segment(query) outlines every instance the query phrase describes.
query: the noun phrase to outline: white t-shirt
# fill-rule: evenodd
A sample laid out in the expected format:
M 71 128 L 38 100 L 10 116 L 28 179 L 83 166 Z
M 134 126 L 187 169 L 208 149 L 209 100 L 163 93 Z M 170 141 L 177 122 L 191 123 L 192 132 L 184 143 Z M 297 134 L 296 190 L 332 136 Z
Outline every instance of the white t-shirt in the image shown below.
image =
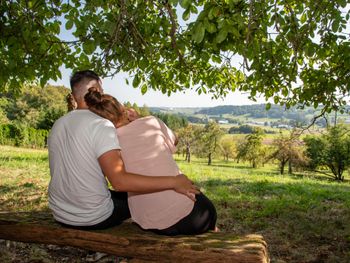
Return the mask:
M 48 139 L 49 157 L 51 180 L 49 186 L 49 206 L 53 213 L 54 218 L 58 221 L 69 225 L 84 226 L 94 225 L 103 221 L 111 215 L 114 207 L 108 188 L 107 182 L 98 163 L 98 158 L 105 152 L 115 149 L 120 149 L 120 147 L 115 128 L 111 122 L 87 110 L 75 110 L 58 119 L 53 126 Z

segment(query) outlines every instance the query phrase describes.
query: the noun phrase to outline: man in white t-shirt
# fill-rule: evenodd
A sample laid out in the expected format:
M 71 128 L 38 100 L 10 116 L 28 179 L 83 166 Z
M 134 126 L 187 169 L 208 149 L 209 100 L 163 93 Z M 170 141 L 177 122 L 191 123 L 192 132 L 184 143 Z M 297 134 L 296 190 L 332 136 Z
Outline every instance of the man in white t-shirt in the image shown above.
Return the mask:
M 89 70 L 74 73 L 70 82 L 73 96 L 77 104 L 77 110 L 72 111 L 57 120 L 51 130 L 48 142 L 51 180 L 49 186 L 49 206 L 56 221 L 66 226 L 81 229 L 104 229 L 119 224 L 124 220 L 130 217 L 126 192 L 148 193 L 171 189 L 193 198 L 193 193 L 199 193 L 196 187 L 185 175 L 171 176 L 158 176 L 150 177 L 126 172 L 120 151 L 121 150 L 114 125 L 109 121 L 89 111 L 84 99 L 84 96 L 90 87 L 97 87 L 102 92 L 101 81 L 97 74 Z M 112 186 L 117 191 L 109 190 L 106 177 Z

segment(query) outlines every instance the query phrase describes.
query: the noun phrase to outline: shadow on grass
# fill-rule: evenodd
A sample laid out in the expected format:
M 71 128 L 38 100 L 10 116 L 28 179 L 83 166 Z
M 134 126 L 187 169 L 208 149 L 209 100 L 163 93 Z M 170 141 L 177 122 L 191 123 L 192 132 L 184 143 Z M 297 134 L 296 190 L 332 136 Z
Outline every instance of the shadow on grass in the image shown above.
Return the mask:
M 349 183 L 350 181 L 349 179 L 344 179 L 344 181 L 339 181 L 335 180 L 335 177 L 329 176 L 324 175 L 319 173 L 313 172 L 295 172 L 297 173 L 289 174 L 289 176 L 294 177 L 299 179 L 303 179 L 305 178 L 318 180 L 322 181 L 333 182 L 345 183 Z
M 339 193 L 339 191 L 343 192 L 348 197 L 350 202 L 350 185 L 346 182 L 341 183 L 337 184 L 328 184 L 322 180 L 318 181 L 314 180 L 310 182 L 308 181 L 299 180 L 301 177 L 297 180 L 290 182 L 282 183 L 270 182 L 262 177 L 260 181 L 253 182 L 246 180 L 242 180 L 241 178 L 225 179 L 211 179 L 201 182 L 204 186 L 216 187 L 221 186 L 230 186 L 239 185 L 243 187 L 242 191 L 243 190 L 256 193 L 270 191 L 274 192 L 276 189 L 283 190 L 288 194 L 299 193 L 297 194 L 304 193 L 309 195 L 317 192 L 319 194 L 320 190 L 327 191 L 331 193 Z
M 346 183 L 338 184 L 328 184 L 323 181 L 295 181 L 283 183 L 266 181 L 263 177 L 261 181 L 247 181 L 236 179 L 221 180 L 213 179 L 203 182 L 204 187 L 214 203 L 218 212 L 218 227 L 224 231 L 233 231 L 239 234 L 257 233 L 262 234 L 268 243 L 273 260 L 282 259 L 287 262 L 350 262 L 350 254 L 348 253 L 350 245 L 350 230 L 348 222 L 350 221 L 350 185 Z
M 33 183 L 26 182 L 21 185 L 1 185 L 0 187 L 1 205 L 0 210 L 25 210 L 29 206 L 31 207 L 36 205 L 40 205 L 40 203 L 44 201 L 42 197 L 43 191 L 42 187 L 38 186 Z
M 42 157 L 27 155 L 29 156 L 4 156 L 0 157 L 0 162 L 2 161 L 9 162 L 13 161 L 20 162 L 29 162 L 27 161 L 34 162 L 38 162 L 36 161 L 44 162 L 48 162 L 48 156 L 40 156 Z

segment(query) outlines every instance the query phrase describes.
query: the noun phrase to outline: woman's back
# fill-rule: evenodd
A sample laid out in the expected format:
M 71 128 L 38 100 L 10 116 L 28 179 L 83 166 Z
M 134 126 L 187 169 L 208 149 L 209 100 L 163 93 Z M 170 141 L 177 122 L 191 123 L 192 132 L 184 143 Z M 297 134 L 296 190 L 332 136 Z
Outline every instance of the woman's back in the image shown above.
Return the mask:
M 179 169 L 172 156 L 176 149 L 174 145 L 175 141 L 175 136 L 171 130 L 160 120 L 152 116 L 148 116 L 134 121 L 127 125 L 117 129 L 118 138 L 122 149 L 122 156 L 127 172 L 151 176 L 175 176 L 180 173 Z M 164 229 L 176 223 L 181 219 L 189 214 L 193 208 L 194 204 L 189 198 L 172 190 L 158 192 L 147 194 L 137 194 L 129 193 L 128 203 L 133 220 L 145 229 Z

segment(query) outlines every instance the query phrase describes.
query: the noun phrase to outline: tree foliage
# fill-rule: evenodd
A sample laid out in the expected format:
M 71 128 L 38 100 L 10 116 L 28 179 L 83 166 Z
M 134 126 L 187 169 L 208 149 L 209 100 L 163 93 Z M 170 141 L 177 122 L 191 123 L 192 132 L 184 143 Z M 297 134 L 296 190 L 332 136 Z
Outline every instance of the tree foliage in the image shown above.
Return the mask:
M 67 88 L 59 86 L 54 86 L 46 85 L 45 87 L 41 88 L 37 86 L 24 86 L 20 93 L 16 96 L 14 96 L 13 92 L 6 92 L 0 93 L 0 112 L 3 112 L 9 122 L 23 126 L 48 130 L 52 127 L 53 123 L 67 111 L 66 96 L 69 92 Z
M 297 103 L 316 106 L 323 104 L 325 110 L 337 109 L 343 106 L 350 87 L 350 46 L 348 29 L 350 17 L 347 0 L 319 1 L 270 0 L 262 1 L 229 0 L 225 1 L 199 0 L 142 1 L 108 0 L 66 1 L 52 0 L 13 0 L 0 2 L 0 67 L 2 71 L 0 78 L 0 88 L 17 92 L 23 82 L 39 80 L 42 85 L 50 79 L 61 78 L 60 69 L 62 65 L 71 69 L 94 69 L 103 76 L 115 75 L 122 70 L 133 75 L 132 84 L 144 93 L 151 88 L 170 94 L 176 91 L 192 88 L 199 93 L 211 93 L 215 97 L 223 96 L 229 92 L 236 90 L 248 92 L 253 99 L 262 94 L 266 99 L 272 98 L 274 102 L 290 106 Z
M 194 148 L 198 145 L 201 134 L 203 129 L 199 126 L 190 124 L 186 126 L 177 130 L 177 135 L 179 140 L 178 149 L 183 149 L 185 153 L 185 161 L 189 162 L 190 164 L 191 160 L 191 157 L 193 149 Z
M 204 127 L 200 135 L 200 139 L 198 149 L 197 149 L 200 153 L 208 158 L 208 165 L 211 165 L 213 156 L 218 150 L 220 140 L 224 133 L 216 122 L 212 121 L 207 124 Z
M 228 162 L 229 160 L 229 158 L 235 158 L 236 154 L 236 144 L 234 140 L 230 137 L 224 137 L 220 140 L 219 144 L 220 152 L 221 152 L 223 156 L 225 161 Z
M 343 173 L 350 165 L 350 139 L 349 130 L 342 125 L 336 125 L 336 126 L 329 128 L 327 132 L 321 136 L 317 137 L 306 137 L 304 140 L 306 144 L 306 154 L 310 160 L 309 165 L 310 169 L 321 172 L 323 171 L 317 170 L 323 166 L 329 167 L 331 174 L 336 180 L 343 181 L 344 179 Z M 322 173 L 328 174 L 326 171 Z
M 178 115 L 166 113 L 162 113 L 161 112 L 157 113 L 152 113 L 152 114 L 160 119 L 170 128 L 175 131 L 188 125 L 188 122 L 186 118 Z
M 306 162 L 301 149 L 300 144 L 299 137 L 296 130 L 293 130 L 288 136 L 281 133 L 280 136 L 274 139 L 273 144 L 275 148 L 273 152 L 269 158 L 275 159 L 279 161 L 280 171 L 281 174 L 284 174 L 284 168 L 288 163 L 288 173 L 292 174 L 292 168 L 294 165 L 301 166 Z
M 263 137 L 263 133 L 261 129 L 255 129 L 253 133 L 245 136 L 245 140 L 238 144 L 237 149 L 238 153 L 237 154 L 237 160 L 241 160 L 250 162 L 252 166 L 252 168 L 257 168 L 259 164 L 263 163 L 265 158 L 266 151 L 265 147 L 262 143 Z

